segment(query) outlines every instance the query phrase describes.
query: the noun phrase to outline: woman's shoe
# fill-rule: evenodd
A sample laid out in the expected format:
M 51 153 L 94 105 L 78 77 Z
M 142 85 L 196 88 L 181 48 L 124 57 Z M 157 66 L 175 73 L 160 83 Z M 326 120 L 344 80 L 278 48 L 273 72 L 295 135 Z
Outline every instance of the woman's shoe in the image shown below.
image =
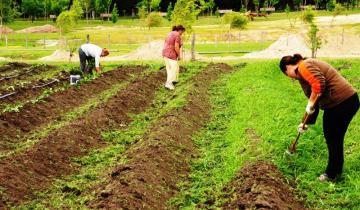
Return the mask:
M 165 84 L 165 88 L 166 88 L 170 90 L 174 90 L 174 88 L 175 88 L 173 84 L 169 83 L 171 84 L 167 83 Z
M 331 181 L 331 182 L 335 181 L 335 178 L 331 178 L 325 173 L 323 174 L 321 174 L 318 178 L 318 179 L 320 182 L 324 182 Z

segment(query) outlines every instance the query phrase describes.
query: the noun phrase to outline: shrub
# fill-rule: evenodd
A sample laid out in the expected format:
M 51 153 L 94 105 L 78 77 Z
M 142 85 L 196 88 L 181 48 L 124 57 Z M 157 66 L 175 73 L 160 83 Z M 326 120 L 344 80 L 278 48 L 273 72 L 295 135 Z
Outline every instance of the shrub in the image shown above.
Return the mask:
M 248 22 L 247 18 L 244 16 L 240 14 L 235 14 L 232 19 L 230 25 L 231 28 L 244 29 L 246 26 Z
M 111 19 L 113 23 L 116 23 L 118 20 L 118 15 L 119 17 L 118 13 L 118 10 L 116 6 L 116 2 L 114 5 L 114 7 L 111 14 Z
M 150 13 L 147 17 L 147 19 L 146 23 L 150 30 L 151 27 L 157 27 L 161 25 L 162 24 L 163 18 L 159 12 L 154 12 Z

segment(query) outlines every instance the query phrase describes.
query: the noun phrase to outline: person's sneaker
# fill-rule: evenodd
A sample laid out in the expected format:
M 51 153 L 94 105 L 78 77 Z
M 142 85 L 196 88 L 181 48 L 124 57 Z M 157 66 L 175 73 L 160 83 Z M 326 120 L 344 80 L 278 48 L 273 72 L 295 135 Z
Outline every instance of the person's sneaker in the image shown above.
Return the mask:
M 173 84 L 170 84 L 166 83 L 165 85 L 165 89 L 166 88 L 170 90 L 174 90 L 174 88 L 175 88 Z
M 332 182 L 336 180 L 334 178 L 330 178 L 326 173 L 323 174 L 321 174 L 318 178 L 318 179 L 320 182 L 324 182 L 331 181 Z
M 177 80 L 172 82 L 174 85 L 180 82 Z

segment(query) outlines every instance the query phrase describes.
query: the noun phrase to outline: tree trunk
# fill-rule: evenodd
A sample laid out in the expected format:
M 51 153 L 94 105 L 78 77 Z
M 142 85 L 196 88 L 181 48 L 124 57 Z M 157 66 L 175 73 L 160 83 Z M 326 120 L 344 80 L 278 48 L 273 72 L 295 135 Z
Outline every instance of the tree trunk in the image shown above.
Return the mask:
M 88 25 L 88 8 L 86 8 L 86 19 Z

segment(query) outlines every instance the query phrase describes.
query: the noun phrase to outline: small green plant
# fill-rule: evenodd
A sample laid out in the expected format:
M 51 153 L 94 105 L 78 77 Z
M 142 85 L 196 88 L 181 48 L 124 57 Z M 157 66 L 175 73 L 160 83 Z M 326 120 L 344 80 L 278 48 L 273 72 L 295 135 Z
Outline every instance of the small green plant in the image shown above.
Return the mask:
M 7 104 L 3 110 L 1 111 L 4 112 L 19 112 L 23 106 L 23 104 Z
M 39 102 L 48 97 L 55 92 L 54 91 L 51 87 L 50 89 L 48 89 L 44 91 L 43 92 L 40 96 L 35 99 L 31 100 L 31 103 L 34 104 Z
M 285 10 L 287 17 L 288 21 L 289 19 L 290 27 L 293 28 L 294 28 L 297 21 L 298 16 L 297 18 L 297 16 L 291 17 L 291 13 L 290 15 L 291 11 L 290 7 L 287 3 Z

